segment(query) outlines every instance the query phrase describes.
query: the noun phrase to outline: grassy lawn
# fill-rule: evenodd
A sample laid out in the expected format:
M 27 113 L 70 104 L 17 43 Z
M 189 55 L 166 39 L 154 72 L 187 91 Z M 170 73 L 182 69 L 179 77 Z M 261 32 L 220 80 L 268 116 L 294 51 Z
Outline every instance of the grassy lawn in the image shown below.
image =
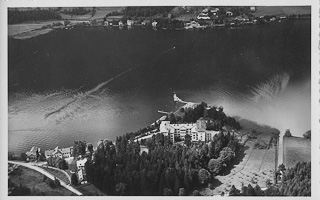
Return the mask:
M 25 32 L 30 31 L 41 28 L 44 25 L 42 24 L 17 24 L 15 25 L 9 25 L 8 28 L 8 35 L 10 36 L 18 34 Z
M 27 39 L 35 37 L 41 35 L 51 32 L 54 29 L 48 28 L 47 29 L 37 30 L 35 30 L 19 34 L 15 35 L 14 38 L 17 39 Z
M 311 8 L 306 6 L 258 6 L 256 12 L 252 14 L 254 14 L 256 16 L 262 16 L 269 15 L 269 16 L 273 15 L 278 16 L 282 15 L 286 15 L 297 14 L 295 15 L 302 14 L 311 14 Z
M 44 167 L 40 167 L 43 169 L 47 171 L 63 181 L 68 184 L 69 182 L 70 184 L 68 177 L 62 172 L 58 170 Z
M 39 192 L 43 192 L 48 196 L 74 196 L 74 194 L 68 190 L 63 187 L 53 188 L 52 188 L 45 182 L 43 182 L 43 177 L 45 176 L 38 172 L 31 169 L 26 168 L 22 166 L 18 166 L 19 171 L 18 173 L 14 175 L 10 175 L 9 179 L 16 185 L 20 186 L 20 183 L 24 186 L 28 187 L 31 191 L 31 195 L 35 195 L 41 193 Z
M 233 184 L 237 188 L 241 188 L 243 183 L 245 185 L 251 184 L 253 187 L 257 184 L 261 187 L 266 187 L 266 182 L 268 179 L 273 180 L 273 176 L 275 161 L 275 148 L 273 147 L 269 149 L 254 149 L 254 143 L 258 140 L 265 140 L 269 141 L 271 134 L 260 134 L 257 139 L 247 142 L 243 148 L 243 152 L 241 152 L 236 160 L 232 163 L 230 167 L 223 171 L 220 175 L 216 176 L 213 184 L 214 188 L 204 188 L 199 192 L 203 195 L 219 195 L 223 192 L 228 192 Z
M 78 187 L 75 188 L 80 191 L 80 192 L 84 194 L 84 196 L 105 196 L 107 195 L 100 191 L 100 190 L 90 183 L 87 184 L 78 186 Z

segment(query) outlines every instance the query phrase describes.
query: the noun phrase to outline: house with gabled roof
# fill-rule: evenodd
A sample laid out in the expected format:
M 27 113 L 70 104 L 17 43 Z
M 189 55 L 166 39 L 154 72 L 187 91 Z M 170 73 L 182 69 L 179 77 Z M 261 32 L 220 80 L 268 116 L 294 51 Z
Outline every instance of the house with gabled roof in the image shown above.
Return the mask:
M 65 148 L 63 148 L 59 149 L 58 145 L 55 149 L 51 150 L 47 150 L 45 151 L 45 155 L 46 159 L 47 159 L 52 156 L 53 157 L 67 158 L 72 157 L 73 150 L 73 146 Z
M 41 153 L 40 152 L 40 148 L 39 148 L 35 146 L 34 146 L 29 150 L 31 151 L 27 151 L 26 154 L 28 159 L 31 160 L 36 160 L 37 158 L 37 154 Z

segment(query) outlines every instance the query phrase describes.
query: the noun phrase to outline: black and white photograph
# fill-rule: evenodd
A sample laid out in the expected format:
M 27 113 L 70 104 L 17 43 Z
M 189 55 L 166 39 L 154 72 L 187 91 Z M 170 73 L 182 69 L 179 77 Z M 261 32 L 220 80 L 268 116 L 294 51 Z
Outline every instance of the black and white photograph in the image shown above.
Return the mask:
M 159 4 L 108 3 L 89 1 L 77 4 L 48 3 L 32 2 L 28 5 L 16 1 L 12 4 L 1 2 L 1 9 L 5 14 L 1 22 L 2 41 L 1 73 L 1 84 L 5 84 L 1 89 L 1 115 L 1 140 L 4 144 L 1 153 L 1 173 L 5 188 L 1 192 L 4 197 L 15 196 L 214 196 L 222 197 L 271 196 L 301 196 L 317 199 L 319 186 L 319 114 L 319 62 L 314 55 L 318 56 L 319 34 L 315 18 L 319 19 L 319 1 L 316 5 L 309 2 L 291 4 L 286 1 L 269 5 L 261 1 L 251 1 L 231 4 L 227 2 L 213 1 Z

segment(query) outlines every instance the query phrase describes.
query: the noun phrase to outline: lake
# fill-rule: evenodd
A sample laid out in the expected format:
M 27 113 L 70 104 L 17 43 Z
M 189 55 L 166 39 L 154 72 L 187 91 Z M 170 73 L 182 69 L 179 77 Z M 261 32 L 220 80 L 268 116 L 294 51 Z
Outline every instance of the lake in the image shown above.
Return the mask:
M 19 154 L 28 150 L 34 145 L 39 146 L 43 150 L 53 148 L 58 145 L 64 147 L 73 145 L 74 140 L 83 140 L 95 144 L 101 139 L 115 140 L 117 136 L 132 132 L 149 125 L 162 116 L 157 110 L 174 111 L 180 106 L 173 102 L 173 91 L 184 101 L 199 102 L 203 101 L 212 105 L 223 106 L 227 115 L 238 116 L 278 128 L 282 133 L 289 127 L 293 135 L 300 136 L 311 128 L 311 23 L 309 19 L 270 24 L 244 27 L 240 29 L 210 29 L 195 31 L 162 31 L 136 27 L 130 30 L 113 28 L 107 29 L 100 27 L 78 27 L 71 30 L 55 30 L 48 34 L 25 40 L 8 39 L 8 68 L 9 106 L 8 110 L 9 124 L 9 151 Z

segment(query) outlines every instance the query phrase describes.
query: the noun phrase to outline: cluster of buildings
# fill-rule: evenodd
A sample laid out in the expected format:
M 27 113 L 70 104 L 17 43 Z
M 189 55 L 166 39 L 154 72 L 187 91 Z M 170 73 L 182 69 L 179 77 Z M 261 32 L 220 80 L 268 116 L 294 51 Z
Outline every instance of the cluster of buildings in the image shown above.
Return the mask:
M 45 152 L 45 156 L 47 160 L 50 157 L 60 157 L 58 158 L 64 159 L 72 157 L 73 150 L 73 146 L 65 148 L 61 148 L 60 150 L 58 146 L 52 150 L 46 150 Z
M 162 121 L 160 125 L 160 129 L 159 133 L 161 133 L 165 135 L 165 136 L 169 136 L 171 141 L 173 142 L 177 139 L 181 140 L 185 140 L 185 135 L 190 135 L 191 137 L 191 141 L 194 142 L 198 141 L 209 142 L 213 140 L 214 135 L 218 134 L 219 132 L 220 131 L 207 130 L 207 120 L 203 118 L 201 118 L 195 123 L 187 123 L 175 124 L 171 124 L 170 121 Z
M 87 162 L 87 158 L 74 158 L 73 155 L 73 146 L 64 148 L 59 148 L 58 146 L 52 150 L 46 150 L 45 152 L 45 156 L 47 160 L 50 158 L 55 158 L 55 162 L 58 162 L 62 160 L 63 159 L 67 162 L 68 166 L 68 170 L 69 169 L 71 173 L 75 173 L 80 184 L 84 184 L 87 183 L 87 179 L 86 174 L 84 167 L 85 167 L 85 163 Z

